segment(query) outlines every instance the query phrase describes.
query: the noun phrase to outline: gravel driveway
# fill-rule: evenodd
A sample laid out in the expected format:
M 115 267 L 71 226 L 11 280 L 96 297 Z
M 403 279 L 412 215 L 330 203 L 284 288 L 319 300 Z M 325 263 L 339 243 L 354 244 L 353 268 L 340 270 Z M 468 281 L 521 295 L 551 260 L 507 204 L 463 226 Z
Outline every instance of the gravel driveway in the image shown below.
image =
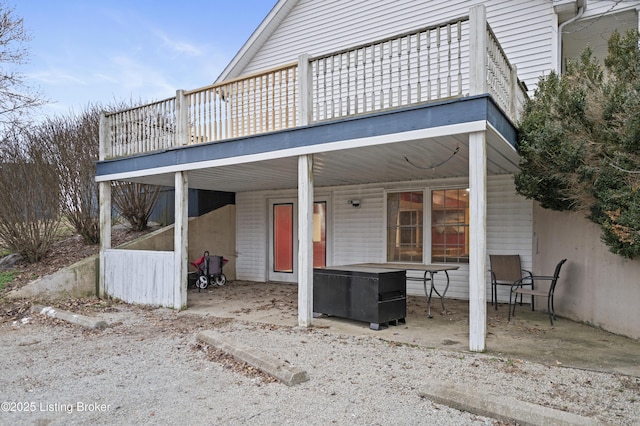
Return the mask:
M 500 394 L 594 418 L 604 423 L 630 425 L 640 423 L 640 382 L 638 378 L 559 367 L 550 367 L 515 359 L 501 359 L 483 354 L 450 352 L 394 343 L 370 337 L 341 336 L 322 329 L 301 329 L 182 314 L 164 309 L 150 309 L 117 304 L 98 308 L 96 313 L 112 325 L 103 330 L 88 330 L 36 314 L 0 323 L 0 351 L 2 371 L 0 378 L 0 424 L 50 425 L 87 424 L 339 424 L 359 425 L 422 424 L 455 425 L 466 424 L 503 425 L 496 420 L 463 412 L 431 402 L 424 392 L 425 383 L 432 380 L 463 386 L 473 392 Z M 231 339 L 263 350 L 270 355 L 305 369 L 311 378 L 308 382 L 289 387 L 211 350 L 196 341 L 197 331 L 215 329 Z

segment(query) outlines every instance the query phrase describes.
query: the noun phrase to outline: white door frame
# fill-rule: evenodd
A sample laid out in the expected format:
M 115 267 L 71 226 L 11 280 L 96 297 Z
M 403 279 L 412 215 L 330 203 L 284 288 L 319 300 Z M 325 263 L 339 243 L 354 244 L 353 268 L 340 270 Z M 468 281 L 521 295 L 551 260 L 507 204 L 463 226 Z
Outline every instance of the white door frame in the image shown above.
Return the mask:
M 268 224 L 269 232 L 268 245 L 269 243 L 268 251 L 269 257 L 267 267 L 267 279 L 270 281 L 278 281 L 296 283 L 298 278 L 297 275 L 298 264 L 297 253 L 298 229 L 297 206 L 297 198 L 275 198 L 268 200 Z M 273 270 L 274 262 L 274 205 L 291 204 L 293 207 L 292 215 L 293 237 L 293 272 L 277 272 Z
M 268 258 L 266 275 L 268 281 L 275 281 L 297 283 L 298 279 L 297 273 L 298 269 L 298 213 L 297 209 L 298 205 L 298 200 L 294 197 L 284 197 L 280 198 L 268 198 L 268 205 Z M 274 257 L 273 206 L 280 204 L 293 204 L 293 273 L 283 272 L 277 272 L 273 271 Z M 327 264 L 330 264 L 332 246 L 331 237 L 331 197 L 327 194 L 314 198 L 314 203 L 324 202 L 326 204 L 325 229 L 326 235 L 325 258 Z

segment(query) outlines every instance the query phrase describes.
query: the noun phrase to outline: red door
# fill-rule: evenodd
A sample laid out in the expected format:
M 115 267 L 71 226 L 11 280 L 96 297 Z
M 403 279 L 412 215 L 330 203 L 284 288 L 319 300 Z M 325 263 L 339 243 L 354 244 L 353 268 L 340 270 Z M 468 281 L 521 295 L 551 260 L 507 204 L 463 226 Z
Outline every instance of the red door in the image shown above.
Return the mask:
M 273 230 L 274 234 L 273 245 L 273 271 L 278 272 L 293 273 L 294 257 L 294 248 L 293 244 L 294 236 L 293 203 L 287 203 L 283 204 L 274 204 L 273 209 Z

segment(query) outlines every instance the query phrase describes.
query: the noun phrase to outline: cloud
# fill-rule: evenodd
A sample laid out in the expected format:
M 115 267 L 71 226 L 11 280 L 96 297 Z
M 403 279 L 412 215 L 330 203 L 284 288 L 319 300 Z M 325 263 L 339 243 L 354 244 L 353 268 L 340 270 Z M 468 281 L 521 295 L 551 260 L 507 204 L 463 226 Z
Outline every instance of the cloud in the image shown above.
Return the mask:
M 164 46 L 170 50 L 178 53 L 193 57 L 201 56 L 203 54 L 203 50 L 199 47 L 193 44 L 183 41 L 174 40 L 164 33 L 160 31 L 155 31 L 156 35 L 162 40 Z
M 115 84 L 128 92 L 133 91 L 141 94 L 144 93 L 150 96 L 166 96 L 175 93 L 176 88 L 169 80 L 163 71 L 163 67 L 141 62 L 129 56 L 116 56 L 111 58 L 113 69 L 107 73 L 103 72 L 94 74 L 95 77 L 107 82 L 111 85 Z
M 48 70 L 40 70 L 31 72 L 25 75 L 29 80 L 38 82 L 43 84 L 55 86 L 74 85 L 86 85 L 87 81 L 84 79 L 70 73 L 66 70 L 52 68 Z

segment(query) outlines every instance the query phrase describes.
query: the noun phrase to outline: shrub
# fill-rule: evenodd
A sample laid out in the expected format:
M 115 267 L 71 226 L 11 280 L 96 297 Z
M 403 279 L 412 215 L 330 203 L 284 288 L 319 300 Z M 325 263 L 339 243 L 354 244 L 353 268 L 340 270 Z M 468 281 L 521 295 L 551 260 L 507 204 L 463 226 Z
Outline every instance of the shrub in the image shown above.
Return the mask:
M 640 37 L 637 31 L 631 31 L 622 36 L 614 32 L 609 41 L 609 53 L 605 62 L 606 73 L 588 49 L 583 52 L 579 61 L 569 64 L 566 73 L 561 76 L 553 73 L 541 79 L 534 97 L 526 103 L 519 129 L 520 172 L 515 176 L 516 189 L 520 194 L 540 202 L 542 207 L 558 210 L 582 211 L 590 219 L 601 226 L 602 239 L 612 252 L 628 258 L 640 256 L 640 71 L 640 51 L 638 45 Z

